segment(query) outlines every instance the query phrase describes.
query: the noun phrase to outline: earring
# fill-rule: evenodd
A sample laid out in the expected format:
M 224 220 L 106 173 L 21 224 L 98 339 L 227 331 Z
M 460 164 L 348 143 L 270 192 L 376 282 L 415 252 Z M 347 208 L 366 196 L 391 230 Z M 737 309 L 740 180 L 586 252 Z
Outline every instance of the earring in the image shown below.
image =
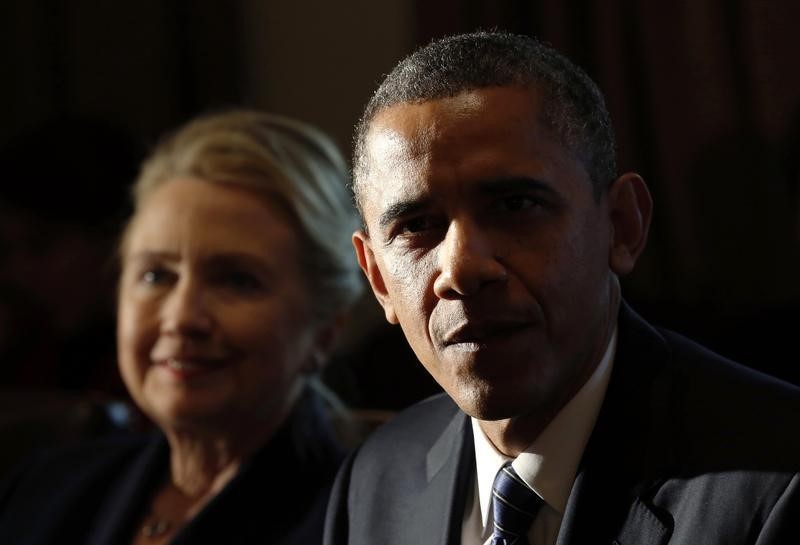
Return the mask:
M 322 351 L 318 350 L 314 350 L 310 357 L 310 360 L 306 368 L 307 374 L 316 374 L 320 372 L 323 368 L 325 363 L 325 356 Z

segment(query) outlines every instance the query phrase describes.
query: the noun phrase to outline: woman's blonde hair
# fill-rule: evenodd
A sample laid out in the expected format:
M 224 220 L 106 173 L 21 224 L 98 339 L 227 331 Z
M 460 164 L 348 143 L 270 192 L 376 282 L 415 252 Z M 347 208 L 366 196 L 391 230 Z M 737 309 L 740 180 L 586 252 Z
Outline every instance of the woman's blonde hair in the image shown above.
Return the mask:
M 202 116 L 190 122 L 163 140 L 144 163 L 133 188 L 134 214 L 126 233 L 137 212 L 153 191 L 164 183 L 177 177 L 193 177 L 212 183 L 227 184 L 245 188 L 278 204 L 295 219 L 308 246 L 303 259 L 313 293 L 315 311 L 321 320 L 326 320 L 356 301 L 363 288 L 360 272 L 353 255 L 350 237 L 358 222 L 347 187 L 347 165 L 333 142 L 319 130 L 302 122 L 280 116 L 252 111 L 236 110 L 224 113 Z M 123 236 L 121 248 L 124 255 L 127 236 Z

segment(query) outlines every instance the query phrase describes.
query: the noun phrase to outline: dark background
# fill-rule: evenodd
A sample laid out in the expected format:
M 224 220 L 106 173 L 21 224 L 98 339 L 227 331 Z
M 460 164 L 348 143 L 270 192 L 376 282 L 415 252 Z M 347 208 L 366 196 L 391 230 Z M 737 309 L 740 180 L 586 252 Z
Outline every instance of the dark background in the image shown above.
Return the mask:
M 744 363 L 800 383 L 795 337 L 800 323 L 800 169 L 800 72 L 798 68 L 800 4 L 793 0 L 676 0 L 669 2 L 610 0 L 452 0 L 222 1 L 200 0 L 77 1 L 4 0 L 0 6 L 0 357 L 0 386 L 8 391 L 35 388 L 103 398 L 124 395 L 115 369 L 113 318 L 114 283 L 113 247 L 127 209 L 127 187 L 143 154 L 163 133 L 201 112 L 235 106 L 255 107 L 303 119 L 324 128 L 348 153 L 351 129 L 377 81 L 403 56 L 436 36 L 481 28 L 497 28 L 540 36 L 583 66 L 604 90 L 618 134 L 620 169 L 639 171 L 648 181 L 656 203 L 650 243 L 635 273 L 623 281 L 626 298 L 651 321 L 681 331 Z M 366 297 L 327 377 L 349 403 L 363 408 L 397 409 L 436 389 L 404 344 L 399 329 L 385 326 L 374 302 Z

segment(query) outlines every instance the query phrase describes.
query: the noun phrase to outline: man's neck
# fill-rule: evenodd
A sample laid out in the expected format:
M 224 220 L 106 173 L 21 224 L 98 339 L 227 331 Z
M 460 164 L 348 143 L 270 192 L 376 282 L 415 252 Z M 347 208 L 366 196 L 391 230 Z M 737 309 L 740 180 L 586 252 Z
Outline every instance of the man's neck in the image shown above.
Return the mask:
M 612 301 L 604 330 L 596 347 L 586 359 L 586 364 L 580 367 L 581 371 L 551 400 L 538 406 L 528 413 L 497 421 L 480 420 L 479 424 L 488 439 L 498 451 L 514 459 L 529 446 L 550 423 L 561 410 L 578 392 L 595 371 L 605 355 L 615 329 L 620 305 L 619 287 L 615 280 L 612 290 Z
M 511 458 L 515 458 L 531 444 L 548 425 L 564 406 L 575 394 L 585 382 L 597 366 L 596 362 L 575 388 L 564 391 L 562 396 L 558 398 L 557 402 L 530 413 L 506 419 L 493 421 L 480 420 L 479 424 L 488 439 L 499 452 Z

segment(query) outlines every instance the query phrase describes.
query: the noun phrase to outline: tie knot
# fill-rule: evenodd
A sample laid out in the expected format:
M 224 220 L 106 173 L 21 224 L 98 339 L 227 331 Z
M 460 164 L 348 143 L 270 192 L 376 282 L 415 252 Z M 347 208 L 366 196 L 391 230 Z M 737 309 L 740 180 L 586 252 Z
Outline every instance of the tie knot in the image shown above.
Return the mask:
M 494 522 L 494 532 L 492 536 L 491 545 L 520 545 L 528 543 L 526 535 L 542 503 L 541 498 L 523 482 L 508 462 L 498 472 L 495 478 L 492 491 L 492 503 Z

